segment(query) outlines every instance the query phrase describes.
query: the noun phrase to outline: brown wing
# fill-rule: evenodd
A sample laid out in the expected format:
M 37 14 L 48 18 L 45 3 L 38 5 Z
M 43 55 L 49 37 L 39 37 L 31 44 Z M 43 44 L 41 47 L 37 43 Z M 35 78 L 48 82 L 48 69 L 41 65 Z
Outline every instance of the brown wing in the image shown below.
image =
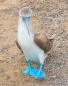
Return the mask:
M 15 41 L 17 46 L 20 50 L 22 52 L 23 54 L 23 52 L 17 41 L 18 40 Z
M 35 34 L 34 38 L 34 42 L 42 49 L 45 51 L 43 52 L 48 52 L 51 48 L 50 41 L 49 40 L 44 33 L 39 33 Z

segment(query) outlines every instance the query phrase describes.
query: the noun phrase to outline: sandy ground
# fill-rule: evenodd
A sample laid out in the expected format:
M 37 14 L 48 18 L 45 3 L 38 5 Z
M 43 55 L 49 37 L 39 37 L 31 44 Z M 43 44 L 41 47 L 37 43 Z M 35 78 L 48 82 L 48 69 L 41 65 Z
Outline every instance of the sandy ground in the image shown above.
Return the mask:
M 0 86 L 68 86 L 68 0 L 0 0 Z M 44 66 L 44 72 L 46 73 L 47 77 L 44 79 L 34 79 L 33 77 L 25 75 L 22 73 L 27 67 L 27 63 L 25 59 L 24 54 L 20 52 L 20 51 L 16 45 L 15 41 L 17 38 L 17 33 L 18 17 L 18 13 L 20 9 L 21 8 L 25 6 L 30 6 L 28 7 L 32 8 L 33 12 L 31 19 L 32 23 L 32 27 L 34 32 L 40 31 L 44 31 L 48 37 L 48 38 L 52 38 L 50 37 L 54 36 L 54 40 L 52 49 L 51 50 L 48 54 L 48 56 L 45 61 Z M 37 63 L 35 64 L 38 66 L 40 66 Z

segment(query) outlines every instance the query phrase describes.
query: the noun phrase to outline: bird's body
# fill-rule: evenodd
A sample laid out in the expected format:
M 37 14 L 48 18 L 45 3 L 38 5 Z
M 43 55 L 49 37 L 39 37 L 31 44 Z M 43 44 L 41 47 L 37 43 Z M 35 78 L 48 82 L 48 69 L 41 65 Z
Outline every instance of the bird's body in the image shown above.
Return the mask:
M 19 15 L 18 30 L 18 44 L 20 45 L 21 49 L 23 52 L 28 63 L 28 69 L 24 71 L 25 74 L 30 75 L 31 75 L 36 78 L 44 78 L 45 77 L 45 73 L 42 71 L 42 67 L 44 63 L 44 61 L 47 55 L 43 52 L 48 51 L 51 49 L 49 40 L 48 39 L 45 35 L 41 34 L 38 34 L 34 35 L 31 29 L 30 19 L 31 13 L 31 9 L 26 7 L 25 7 L 19 11 Z M 35 61 L 40 62 L 40 69 L 39 70 L 36 68 L 32 66 L 31 67 L 30 61 Z
M 44 51 L 40 48 L 38 47 L 34 41 L 34 35 L 30 30 L 30 35 L 28 34 L 26 25 L 24 21 L 22 20 L 20 19 L 22 18 L 19 18 L 18 29 L 18 42 L 21 47 L 21 48 L 23 51 L 27 61 L 31 60 L 39 62 L 40 60 L 40 63 L 44 64 L 43 63 L 45 58 L 46 57 L 42 55 L 44 55 Z

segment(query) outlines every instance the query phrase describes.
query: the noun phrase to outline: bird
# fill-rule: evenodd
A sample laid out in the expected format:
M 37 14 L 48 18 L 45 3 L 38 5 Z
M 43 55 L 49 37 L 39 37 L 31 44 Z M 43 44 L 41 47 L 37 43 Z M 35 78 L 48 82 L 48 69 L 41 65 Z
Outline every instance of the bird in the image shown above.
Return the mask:
M 28 68 L 26 70 L 25 69 L 23 73 L 27 75 L 30 75 L 35 78 L 45 78 L 46 76 L 47 75 L 43 72 L 43 68 L 44 62 L 47 56 L 47 53 L 50 49 L 51 51 L 51 45 L 49 40 L 45 34 L 46 33 L 39 32 L 35 34 L 33 33 L 31 25 L 31 19 L 30 19 L 32 14 L 32 10 L 28 7 L 24 7 L 20 9 L 19 12 L 18 28 L 17 35 L 17 44 L 21 50 L 24 54 L 27 62 L 28 64 Z M 31 61 L 34 61 L 39 62 L 40 67 L 38 68 L 40 69 L 38 69 L 32 65 L 31 66 Z

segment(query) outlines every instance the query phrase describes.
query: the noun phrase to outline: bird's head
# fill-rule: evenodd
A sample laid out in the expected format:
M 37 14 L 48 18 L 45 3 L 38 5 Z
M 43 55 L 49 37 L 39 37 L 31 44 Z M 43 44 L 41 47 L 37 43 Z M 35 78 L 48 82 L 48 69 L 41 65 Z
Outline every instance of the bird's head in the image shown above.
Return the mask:
M 29 35 L 30 33 L 29 32 L 30 26 L 29 28 L 29 23 L 30 17 L 32 13 L 32 10 L 28 7 L 25 7 L 21 8 L 19 12 L 19 16 L 24 20 L 22 21 L 25 21 L 27 28 Z

